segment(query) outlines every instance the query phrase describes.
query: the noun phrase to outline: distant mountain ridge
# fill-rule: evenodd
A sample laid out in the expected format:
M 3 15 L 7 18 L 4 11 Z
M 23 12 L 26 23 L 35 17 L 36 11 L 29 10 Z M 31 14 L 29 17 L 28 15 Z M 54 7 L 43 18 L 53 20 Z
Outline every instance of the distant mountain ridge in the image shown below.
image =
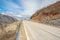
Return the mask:
M 60 1 L 57 2 L 47 7 L 37 11 L 36 13 L 32 15 L 31 20 L 36 22 L 48 24 L 60 26 Z
M 17 19 L 14 18 L 7 15 L 0 14 L 0 24 L 5 24 L 6 23 L 7 24 L 15 22 Z

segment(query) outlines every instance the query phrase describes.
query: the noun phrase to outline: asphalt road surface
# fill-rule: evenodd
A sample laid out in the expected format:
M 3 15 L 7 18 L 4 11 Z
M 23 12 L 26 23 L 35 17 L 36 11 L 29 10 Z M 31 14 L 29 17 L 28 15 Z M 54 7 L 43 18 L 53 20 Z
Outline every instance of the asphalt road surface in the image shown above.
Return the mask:
M 20 40 L 56 40 L 60 40 L 60 28 L 55 27 L 43 24 L 39 23 L 32 22 L 30 21 L 24 21 L 26 20 L 22 21 L 22 25 L 24 26 L 19 26 L 24 28 L 21 28 L 25 30 L 23 30 L 24 34 L 22 38 L 23 39 L 20 39 L 20 37 L 17 38 Z M 20 36 L 23 34 L 19 35 Z M 20 29 L 20 31 L 21 31 L 21 30 Z M 25 38 L 24 39 L 24 37 L 25 37 Z

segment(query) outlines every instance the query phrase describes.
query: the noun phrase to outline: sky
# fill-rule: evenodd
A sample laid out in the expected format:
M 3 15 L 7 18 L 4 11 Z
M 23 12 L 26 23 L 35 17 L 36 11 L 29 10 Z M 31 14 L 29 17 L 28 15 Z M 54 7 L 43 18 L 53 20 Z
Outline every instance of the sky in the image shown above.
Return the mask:
M 54 3 L 60 0 L 0 0 L 0 13 L 3 14 L 7 15 L 18 18 L 21 17 L 22 18 L 26 18 L 32 16 L 37 10 L 42 9 L 42 8 Z

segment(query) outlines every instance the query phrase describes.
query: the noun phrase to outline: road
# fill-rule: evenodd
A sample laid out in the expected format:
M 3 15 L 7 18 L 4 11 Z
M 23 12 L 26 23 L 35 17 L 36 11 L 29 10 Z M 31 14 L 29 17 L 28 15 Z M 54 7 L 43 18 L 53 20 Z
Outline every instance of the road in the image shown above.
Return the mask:
M 24 27 L 22 29 L 25 29 L 23 30 L 24 31 L 24 36 L 22 37 L 22 40 L 60 40 L 60 28 L 56 28 L 57 27 L 49 26 L 49 25 L 41 24 L 41 23 L 35 23 L 35 22 L 31 22 L 31 21 L 25 21 L 26 20 L 22 21 L 22 24 L 23 26 L 20 26 L 20 27 Z M 18 37 L 19 38 L 19 40 L 21 40 L 20 37 Z M 20 35 L 19 36 L 20 36 Z M 25 38 L 24 38 L 25 37 Z

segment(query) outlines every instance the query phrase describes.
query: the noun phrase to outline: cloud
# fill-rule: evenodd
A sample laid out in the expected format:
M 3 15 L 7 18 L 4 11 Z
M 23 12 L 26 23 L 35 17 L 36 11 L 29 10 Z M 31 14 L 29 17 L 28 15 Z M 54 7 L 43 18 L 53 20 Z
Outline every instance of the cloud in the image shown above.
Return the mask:
M 4 12 L 6 13 L 1 13 L 7 15 L 14 17 L 24 17 L 21 15 L 17 14 L 13 12 Z
M 23 11 L 22 6 L 19 5 L 14 2 L 12 1 L 14 0 L 8 1 L 10 0 L 2 0 L 1 2 L 0 0 L 1 4 L 0 6 L 2 9 L 2 11 L 7 11 L 16 12 L 17 13 L 22 11 L 22 9 Z
M 22 0 L 22 1 L 24 8 L 24 12 L 22 12 L 23 15 L 30 16 L 34 14 L 37 10 L 42 9 L 42 8 L 54 3 L 59 0 Z
M 13 9 L 21 9 L 21 7 L 13 2 L 5 1 L 4 0 L 5 5 L 10 8 Z
M 26 18 L 20 14 L 17 14 L 13 12 L 4 12 L 2 13 L 1 14 L 10 16 L 19 20 L 22 19 Z
M 0 10 L 2 10 L 1 8 Z
M 42 8 L 54 3 L 59 0 L 20 0 L 22 1 L 18 0 L 17 0 L 19 4 L 17 4 L 14 2 L 12 2 L 12 0 L 11 1 L 7 1 L 5 0 L 4 3 L 7 7 L 8 9 L 6 13 L 1 13 L 4 14 L 15 17 L 23 17 L 24 18 L 31 17 L 37 10 L 42 9 Z M 22 6 L 20 6 L 21 3 Z M 23 9 L 23 10 L 22 11 L 22 9 Z
M 31 16 L 38 8 L 38 6 L 36 0 L 22 0 L 22 1 L 24 8 L 24 12 L 22 12 L 22 14 L 29 15 Z

